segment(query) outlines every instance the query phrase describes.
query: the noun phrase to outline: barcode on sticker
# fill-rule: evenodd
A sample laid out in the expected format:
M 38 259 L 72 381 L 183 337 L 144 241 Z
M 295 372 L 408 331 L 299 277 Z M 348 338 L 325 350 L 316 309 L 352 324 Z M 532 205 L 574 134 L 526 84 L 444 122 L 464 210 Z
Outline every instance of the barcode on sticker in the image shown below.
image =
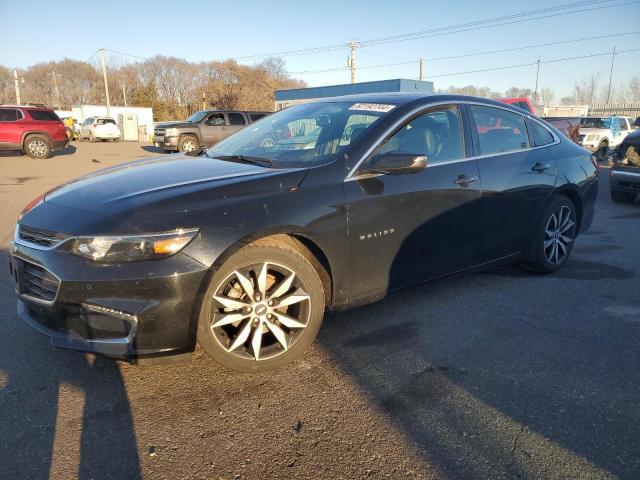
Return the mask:
M 349 110 L 373 111 L 376 112 L 388 112 L 395 108 L 395 105 L 388 104 L 368 103 L 356 103 L 349 108 Z

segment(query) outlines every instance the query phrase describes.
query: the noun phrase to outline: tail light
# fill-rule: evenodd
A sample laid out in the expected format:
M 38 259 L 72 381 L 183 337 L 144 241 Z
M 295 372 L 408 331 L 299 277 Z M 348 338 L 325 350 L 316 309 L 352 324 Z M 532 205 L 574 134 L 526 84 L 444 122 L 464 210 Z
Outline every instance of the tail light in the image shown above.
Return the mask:
M 590 158 L 591 158 L 591 161 L 595 168 L 598 173 L 599 173 L 600 169 L 600 166 L 597 159 L 593 154 Z

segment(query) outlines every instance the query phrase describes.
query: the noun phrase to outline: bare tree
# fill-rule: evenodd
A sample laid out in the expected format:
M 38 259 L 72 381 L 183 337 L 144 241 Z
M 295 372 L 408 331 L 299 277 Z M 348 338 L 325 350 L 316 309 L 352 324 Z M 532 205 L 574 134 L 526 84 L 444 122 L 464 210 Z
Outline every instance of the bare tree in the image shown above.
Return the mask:
M 630 102 L 640 102 L 640 77 L 635 76 L 629 81 L 628 90 L 628 98 Z
M 590 75 L 588 78 L 583 78 L 575 83 L 574 88 L 574 96 L 578 104 L 593 104 L 596 100 L 596 93 L 598 85 L 598 74 L 594 75 Z
M 551 89 L 547 87 L 541 89 L 539 95 L 543 105 L 548 105 L 552 103 L 554 99 L 555 95 L 555 92 Z

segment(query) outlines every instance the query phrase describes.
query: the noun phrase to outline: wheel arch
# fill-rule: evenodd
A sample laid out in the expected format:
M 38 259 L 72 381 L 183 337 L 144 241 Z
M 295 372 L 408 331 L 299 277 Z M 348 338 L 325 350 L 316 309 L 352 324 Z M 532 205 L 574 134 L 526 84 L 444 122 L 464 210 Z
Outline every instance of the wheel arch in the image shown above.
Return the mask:
M 36 130 L 38 131 L 30 131 L 22 133 L 21 144 L 23 150 L 24 148 L 25 143 L 29 137 L 36 135 L 40 135 L 45 136 L 50 146 L 50 148 L 53 144 L 50 134 L 48 132 L 44 131 Z

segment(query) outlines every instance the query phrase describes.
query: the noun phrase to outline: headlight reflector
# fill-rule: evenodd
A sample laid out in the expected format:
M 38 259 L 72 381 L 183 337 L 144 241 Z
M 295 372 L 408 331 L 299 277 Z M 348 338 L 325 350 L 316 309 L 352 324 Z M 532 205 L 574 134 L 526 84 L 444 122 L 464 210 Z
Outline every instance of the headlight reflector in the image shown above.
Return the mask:
M 90 259 L 97 262 L 110 263 L 119 263 L 163 258 L 168 257 L 182 250 L 197 234 L 199 230 L 195 228 L 190 229 L 181 229 L 169 232 L 143 235 L 105 236 L 87 237 L 77 237 L 71 244 L 71 253 Z

